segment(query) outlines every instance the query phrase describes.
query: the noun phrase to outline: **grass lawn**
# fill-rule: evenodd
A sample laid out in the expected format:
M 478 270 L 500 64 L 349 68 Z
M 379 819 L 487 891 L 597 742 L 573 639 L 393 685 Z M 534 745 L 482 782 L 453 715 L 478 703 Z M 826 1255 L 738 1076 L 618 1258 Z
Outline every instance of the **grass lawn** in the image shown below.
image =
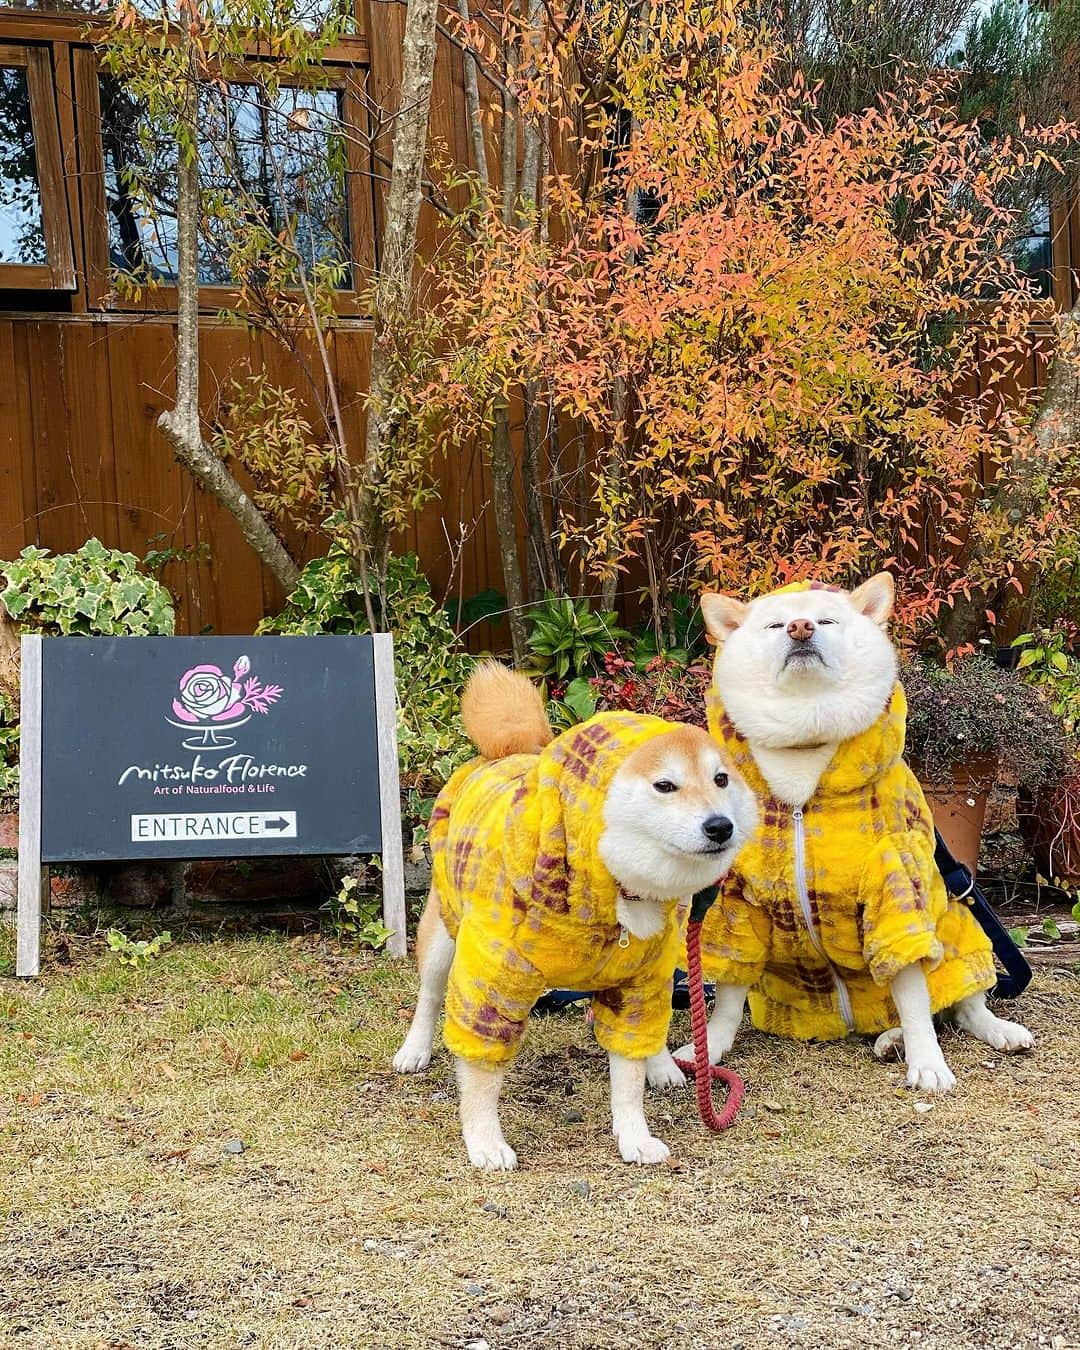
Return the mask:
M 1043 974 L 1021 1008 L 1040 1039 L 1035 1054 L 1009 1061 L 947 1031 L 945 1049 L 960 1082 L 951 1099 L 929 1103 L 899 1089 L 899 1068 L 877 1064 L 863 1043 L 800 1047 L 743 1031 L 732 1061 L 749 1081 L 747 1104 L 734 1130 L 716 1138 L 700 1127 L 690 1092 L 651 1098 L 651 1119 L 678 1159 L 659 1171 L 623 1166 L 607 1133 L 605 1063 L 577 1013 L 534 1023 L 524 1056 L 509 1080 L 504 1121 L 523 1170 L 490 1178 L 472 1174 L 459 1141 L 450 1066 L 442 1053 L 428 1075 L 401 1082 L 388 1069 L 412 1002 L 412 971 L 314 938 L 180 941 L 143 972 L 122 967 L 100 942 L 78 942 L 35 983 L 0 980 L 0 1346 L 7 1347 L 515 1347 L 942 1347 L 1075 1347 L 1080 1296 L 1080 978 L 1066 971 Z

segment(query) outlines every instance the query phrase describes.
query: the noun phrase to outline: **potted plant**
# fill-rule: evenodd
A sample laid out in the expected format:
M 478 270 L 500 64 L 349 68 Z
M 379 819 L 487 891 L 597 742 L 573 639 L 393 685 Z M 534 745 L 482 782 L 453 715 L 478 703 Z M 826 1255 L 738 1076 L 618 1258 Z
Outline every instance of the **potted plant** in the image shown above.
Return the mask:
M 1061 780 L 1070 756 L 1065 731 L 1046 698 L 1017 672 L 1001 668 L 984 655 L 974 653 L 943 667 L 922 656 L 909 657 L 902 665 L 901 678 L 909 704 L 907 755 L 926 793 L 937 826 L 953 854 L 975 872 L 988 797 L 1002 769 L 1008 769 L 1009 778 L 1033 793 Z

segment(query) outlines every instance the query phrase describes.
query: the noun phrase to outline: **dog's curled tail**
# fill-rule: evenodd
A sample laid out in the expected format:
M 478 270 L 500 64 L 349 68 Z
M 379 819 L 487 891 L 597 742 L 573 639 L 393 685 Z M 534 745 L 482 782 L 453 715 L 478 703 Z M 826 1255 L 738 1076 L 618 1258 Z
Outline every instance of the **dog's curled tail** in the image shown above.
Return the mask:
M 466 734 L 483 757 L 493 760 L 520 753 L 537 753 L 552 740 L 553 734 L 539 690 L 526 676 L 490 660 L 479 663 L 469 676 L 462 696 L 461 715 Z

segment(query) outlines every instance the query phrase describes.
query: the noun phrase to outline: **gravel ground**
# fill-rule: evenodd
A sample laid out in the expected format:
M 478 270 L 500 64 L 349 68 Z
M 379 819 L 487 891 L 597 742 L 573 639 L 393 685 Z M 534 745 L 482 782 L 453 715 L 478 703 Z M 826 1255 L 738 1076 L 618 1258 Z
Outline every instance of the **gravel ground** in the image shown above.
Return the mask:
M 1073 971 L 1043 973 L 1019 1010 L 1039 1036 L 1035 1053 L 1009 1061 L 950 1031 L 943 1038 L 959 1087 L 948 1100 L 921 1099 L 901 1088 L 899 1067 L 878 1065 L 863 1042 L 801 1047 L 743 1030 L 731 1058 L 750 1086 L 737 1126 L 718 1138 L 701 1129 L 689 1092 L 651 1097 L 653 1128 L 674 1147 L 672 1166 L 645 1171 L 621 1165 L 607 1132 L 605 1065 L 578 1013 L 536 1022 L 507 1090 L 505 1126 L 523 1164 L 518 1174 L 479 1178 L 468 1169 L 458 1137 L 451 1073 L 442 1053 L 426 1076 L 400 1082 L 387 1069 L 414 996 L 410 971 L 315 940 L 256 939 L 178 944 L 143 972 L 121 967 L 95 943 L 76 945 L 69 968 L 49 967 L 40 983 L 0 982 L 0 1345 L 6 1347 L 425 1347 L 762 1347 L 914 1346 L 926 1350 L 1078 1346 L 1080 1209 L 1080 980 Z

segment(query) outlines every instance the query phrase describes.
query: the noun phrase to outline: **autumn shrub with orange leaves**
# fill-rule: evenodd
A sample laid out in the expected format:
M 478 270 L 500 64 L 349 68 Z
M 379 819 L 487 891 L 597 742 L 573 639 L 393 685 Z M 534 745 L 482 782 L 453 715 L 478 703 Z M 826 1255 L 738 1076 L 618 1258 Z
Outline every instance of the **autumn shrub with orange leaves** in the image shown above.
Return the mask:
M 1015 393 L 1019 371 L 1031 354 L 1032 287 L 1013 261 L 1030 170 L 1076 148 L 1072 126 L 1032 128 L 992 144 L 954 115 L 948 84 L 922 84 L 824 129 L 815 117 L 814 90 L 786 77 L 770 34 L 737 5 L 655 0 L 645 25 L 615 43 L 610 15 L 568 45 L 560 81 L 549 79 L 557 56 L 546 58 L 552 115 L 575 169 L 547 178 L 540 214 L 509 221 L 491 209 L 467 211 L 439 278 L 449 346 L 423 393 L 448 442 L 464 439 L 526 380 L 544 392 L 557 431 L 546 483 L 559 545 L 592 582 L 629 572 L 647 588 L 659 619 L 672 591 L 701 583 L 746 595 L 816 573 L 841 582 L 886 566 L 903 570 L 901 636 L 926 643 L 954 599 L 977 594 L 991 611 L 1077 529 L 1074 452 L 1035 453 L 1030 404 Z M 1022 486 L 1027 510 L 998 510 Z M 592 89 L 589 117 L 568 116 Z

